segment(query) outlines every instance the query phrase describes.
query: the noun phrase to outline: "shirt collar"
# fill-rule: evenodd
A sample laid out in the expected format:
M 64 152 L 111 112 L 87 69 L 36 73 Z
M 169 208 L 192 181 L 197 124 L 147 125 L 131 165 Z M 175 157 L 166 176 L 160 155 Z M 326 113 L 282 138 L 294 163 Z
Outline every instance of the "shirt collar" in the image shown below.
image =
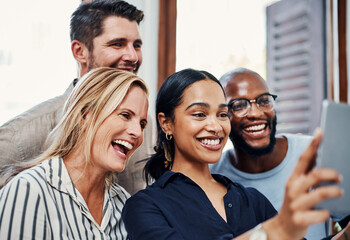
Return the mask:
M 79 78 L 75 78 L 73 81 L 72 85 L 75 86 L 79 80 Z
M 53 187 L 62 192 L 69 193 L 70 195 L 77 196 L 76 191 L 66 167 L 61 157 L 54 157 L 43 162 L 42 165 L 44 167 L 46 174 L 46 179 L 49 184 Z
M 166 170 L 157 181 L 157 185 L 158 183 L 160 187 L 164 188 L 166 185 L 168 183 L 174 179 L 179 176 L 181 176 L 186 179 L 184 180 L 188 180 L 191 182 L 193 181 L 182 173 L 175 172 L 169 171 L 171 170 Z M 218 174 L 212 174 L 213 178 L 217 181 L 221 183 L 228 189 L 229 189 L 231 185 L 237 185 L 228 178 L 222 175 Z
M 228 189 L 229 189 L 231 185 L 236 185 L 236 183 L 231 181 L 230 179 L 222 175 L 218 174 L 212 174 L 213 178 L 217 181 L 221 183 Z
M 42 163 L 42 165 L 45 169 L 47 182 L 53 187 L 62 192 L 69 193 L 70 195 L 77 196 L 75 187 L 71 179 L 67 169 L 61 157 L 54 157 L 54 158 L 47 160 Z M 112 198 L 117 196 L 123 192 L 123 191 L 119 185 L 115 183 L 112 183 L 111 186 L 110 191 L 110 195 Z M 106 188 L 108 188 L 107 183 L 107 179 L 106 182 Z
M 72 91 L 74 87 L 78 81 L 79 79 L 77 78 L 75 79 L 71 82 L 66 90 L 65 89 L 64 95 L 67 95 L 68 96 Z
M 171 181 L 174 177 L 180 174 L 180 173 L 173 172 L 169 170 L 166 170 L 156 182 L 157 182 L 157 185 L 158 183 L 160 187 L 164 188 L 167 183 Z

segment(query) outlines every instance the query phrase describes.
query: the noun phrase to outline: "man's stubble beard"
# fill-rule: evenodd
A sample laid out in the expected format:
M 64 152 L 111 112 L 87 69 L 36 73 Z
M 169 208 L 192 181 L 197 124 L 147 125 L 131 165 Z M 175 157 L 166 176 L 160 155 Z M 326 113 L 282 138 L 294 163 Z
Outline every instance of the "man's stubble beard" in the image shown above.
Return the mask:
M 277 119 L 276 114 L 272 121 L 268 121 L 268 125 L 271 129 L 270 139 L 270 143 L 267 146 L 259 148 L 254 147 L 250 146 L 240 134 L 236 131 L 232 129 L 229 136 L 235 148 L 240 150 L 248 155 L 255 157 L 257 157 L 265 155 L 271 153 L 276 143 L 276 136 L 275 138 L 276 131 Z
M 95 59 L 92 54 L 90 54 L 89 59 L 88 71 L 92 71 L 91 70 L 99 67 L 103 67 L 104 66 L 100 66 L 96 64 Z M 140 66 L 137 62 L 136 64 L 136 68 L 135 66 L 136 70 L 132 73 L 137 74 L 138 72 L 138 70 Z M 111 67 L 113 66 L 109 66 L 107 67 Z
M 89 60 L 88 71 L 92 71 L 91 70 L 96 68 L 99 67 L 95 62 L 95 59 L 92 54 L 92 50 L 89 55 Z

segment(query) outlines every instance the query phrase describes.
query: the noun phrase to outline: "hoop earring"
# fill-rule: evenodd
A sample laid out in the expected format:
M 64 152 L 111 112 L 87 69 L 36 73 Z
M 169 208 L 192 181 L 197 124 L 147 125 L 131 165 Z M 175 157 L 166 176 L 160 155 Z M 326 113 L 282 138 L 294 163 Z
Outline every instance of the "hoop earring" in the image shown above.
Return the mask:
M 166 132 L 166 138 L 165 136 L 166 140 L 170 141 L 172 139 L 172 135 L 168 135 Z

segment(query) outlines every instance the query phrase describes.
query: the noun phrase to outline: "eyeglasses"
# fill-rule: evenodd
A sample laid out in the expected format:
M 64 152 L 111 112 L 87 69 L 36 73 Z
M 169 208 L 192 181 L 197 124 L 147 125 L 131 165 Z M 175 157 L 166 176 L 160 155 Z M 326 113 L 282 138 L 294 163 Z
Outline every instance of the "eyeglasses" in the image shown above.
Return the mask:
M 273 110 L 275 105 L 275 100 L 277 97 L 277 95 L 274 95 L 269 93 L 265 93 L 260 95 L 256 98 L 252 100 L 251 100 L 245 98 L 241 98 L 233 99 L 228 105 L 229 108 L 236 117 L 244 117 L 248 115 L 250 111 L 252 103 L 256 103 L 256 105 L 260 111 L 267 112 L 269 112 Z

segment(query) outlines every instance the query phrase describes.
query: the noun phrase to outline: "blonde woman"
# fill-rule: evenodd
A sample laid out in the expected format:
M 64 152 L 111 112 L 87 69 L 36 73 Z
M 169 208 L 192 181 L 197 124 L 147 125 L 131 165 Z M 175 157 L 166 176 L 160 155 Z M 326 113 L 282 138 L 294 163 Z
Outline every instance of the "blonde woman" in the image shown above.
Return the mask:
M 121 211 L 129 194 L 120 186 L 114 183 L 112 173 L 122 171 L 128 159 L 141 144 L 143 140 L 143 130 L 147 123 L 148 96 L 148 90 L 144 81 L 132 73 L 108 68 L 98 68 L 79 81 L 74 90 L 69 97 L 64 108 L 64 116 L 59 124 L 50 134 L 47 141 L 50 145 L 47 150 L 37 159 L 28 165 L 14 167 L 8 175 L 17 175 L 10 180 L 0 192 L 0 239 L 126 239 L 127 235 L 124 225 L 121 219 Z

